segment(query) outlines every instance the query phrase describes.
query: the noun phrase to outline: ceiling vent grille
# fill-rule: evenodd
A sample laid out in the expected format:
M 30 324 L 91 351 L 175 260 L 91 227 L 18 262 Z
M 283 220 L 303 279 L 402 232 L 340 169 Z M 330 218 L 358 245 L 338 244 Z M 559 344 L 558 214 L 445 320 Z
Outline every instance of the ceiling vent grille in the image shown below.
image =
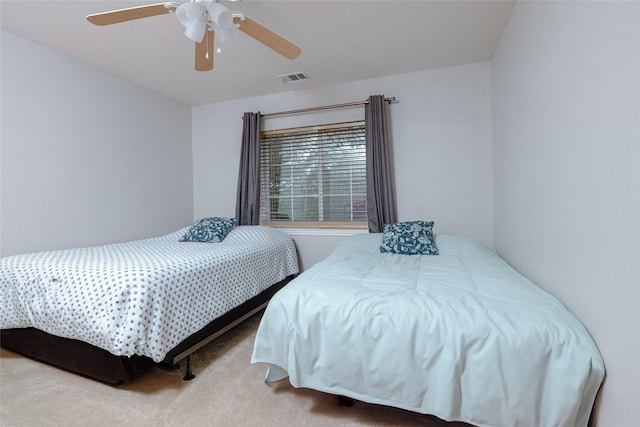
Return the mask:
M 294 72 L 296 73 L 282 74 L 277 76 L 281 79 L 281 80 L 283 84 L 285 84 L 297 82 L 309 79 L 309 77 L 303 72 Z

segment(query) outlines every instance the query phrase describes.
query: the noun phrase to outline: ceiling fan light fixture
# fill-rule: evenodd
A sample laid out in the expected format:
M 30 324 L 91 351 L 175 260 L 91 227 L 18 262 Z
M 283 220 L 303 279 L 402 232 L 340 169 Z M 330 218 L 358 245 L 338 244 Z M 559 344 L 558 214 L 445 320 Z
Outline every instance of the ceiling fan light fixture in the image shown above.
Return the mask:
M 204 10 L 199 3 L 193 2 L 188 2 L 180 5 L 176 10 L 176 16 L 179 22 L 184 26 L 188 26 L 193 22 L 202 18 Z
M 233 23 L 233 18 L 231 13 L 228 9 L 216 2 L 211 2 L 207 8 L 208 14 L 213 23 L 222 29 L 226 29 L 230 28 Z
M 217 31 L 216 30 L 216 35 L 218 38 L 218 43 L 221 44 L 232 38 L 234 35 L 234 31 L 230 28 L 222 28 Z
M 202 42 L 207 28 L 207 24 L 205 20 L 199 19 L 186 26 L 184 33 L 188 38 L 195 42 Z
M 204 18 L 205 11 L 199 3 L 193 2 L 181 4 L 176 10 L 176 16 L 178 20 L 185 28 L 184 34 L 190 39 L 196 42 L 201 42 L 204 37 L 207 25 L 207 22 Z

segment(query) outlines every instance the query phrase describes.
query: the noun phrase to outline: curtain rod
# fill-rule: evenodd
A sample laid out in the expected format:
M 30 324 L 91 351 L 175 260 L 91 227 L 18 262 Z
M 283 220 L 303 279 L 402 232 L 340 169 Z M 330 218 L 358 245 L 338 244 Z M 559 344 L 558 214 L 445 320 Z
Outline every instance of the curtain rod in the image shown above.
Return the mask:
M 264 114 L 260 116 L 263 118 L 268 118 L 272 117 L 288 115 L 301 113 L 318 111 L 332 109 L 353 107 L 367 104 L 369 103 L 368 99 L 363 101 L 355 102 L 323 106 L 301 109 L 270 113 Z M 390 104 L 400 102 L 394 97 L 385 98 L 385 101 Z

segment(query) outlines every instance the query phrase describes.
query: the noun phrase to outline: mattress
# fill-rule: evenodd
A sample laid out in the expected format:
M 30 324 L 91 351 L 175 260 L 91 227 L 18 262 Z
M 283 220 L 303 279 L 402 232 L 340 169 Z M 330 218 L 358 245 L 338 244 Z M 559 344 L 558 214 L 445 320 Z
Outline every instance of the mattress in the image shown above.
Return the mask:
M 404 255 L 380 253 L 381 234 L 356 234 L 344 239 L 330 256 L 296 278 L 271 299 L 258 329 L 251 362 L 268 364 L 267 383 L 288 377 L 293 386 L 314 389 L 371 403 L 386 405 L 433 415 L 448 421 L 463 421 L 479 426 L 586 426 L 605 371 L 603 360 L 591 336 L 578 319 L 554 297 L 518 273 L 487 246 L 460 236 L 436 235 L 440 255 Z
M 188 227 L 160 237 L 109 245 L 17 255 L 0 259 L 0 329 L 35 328 L 55 336 L 82 341 L 117 356 L 145 356 L 156 362 L 162 361 L 170 350 L 217 318 L 276 283 L 298 272 L 297 256 L 293 242 L 289 236 L 277 230 L 259 226 L 236 226 L 221 243 L 179 242 Z

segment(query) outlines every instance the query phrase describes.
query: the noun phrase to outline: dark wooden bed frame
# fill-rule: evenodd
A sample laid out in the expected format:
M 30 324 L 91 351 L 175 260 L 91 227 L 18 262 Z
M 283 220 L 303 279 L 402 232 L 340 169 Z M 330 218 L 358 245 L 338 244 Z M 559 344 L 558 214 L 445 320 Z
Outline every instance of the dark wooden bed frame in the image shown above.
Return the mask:
M 130 382 L 156 363 L 150 358 L 143 356 L 117 356 L 105 350 L 78 340 L 55 336 L 34 328 L 20 328 L 0 330 L 0 346 L 28 357 L 105 383 L 117 385 Z M 254 297 L 211 322 L 201 330 L 188 337 L 168 353 L 160 364 L 178 368 L 178 363 L 186 359 L 185 381 L 194 378 L 190 363 L 191 355 L 200 348 L 263 309 L 274 294 L 296 276 L 292 275 L 273 285 Z

